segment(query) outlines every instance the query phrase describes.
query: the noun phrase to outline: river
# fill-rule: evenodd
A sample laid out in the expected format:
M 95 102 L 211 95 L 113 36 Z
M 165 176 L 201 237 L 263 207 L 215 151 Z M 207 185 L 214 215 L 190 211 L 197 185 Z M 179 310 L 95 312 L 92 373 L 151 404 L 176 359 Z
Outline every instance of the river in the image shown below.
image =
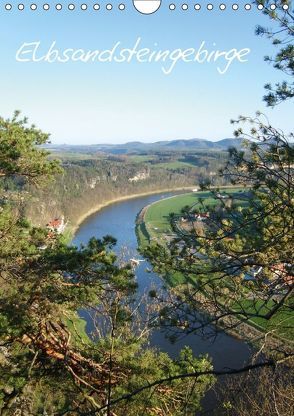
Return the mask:
M 163 194 L 150 195 L 122 201 L 108 206 L 87 218 L 80 226 L 77 231 L 73 240 L 73 244 L 78 245 L 85 243 L 92 237 L 100 238 L 107 234 L 113 236 L 118 240 L 115 251 L 119 253 L 128 248 L 129 257 L 143 258 L 137 252 L 137 240 L 135 232 L 135 222 L 138 212 L 145 206 L 155 201 L 177 194 L 175 193 L 161 193 Z M 250 357 L 252 352 L 249 346 L 244 342 L 224 333 L 219 333 L 215 339 L 205 339 L 199 335 L 192 334 L 173 344 L 159 331 L 155 331 L 152 336 L 151 341 L 151 345 L 158 347 L 162 351 L 168 352 L 171 357 L 176 357 L 181 348 L 186 345 L 192 348 L 195 355 L 204 354 L 208 354 L 212 359 L 215 369 L 220 370 L 226 368 L 237 368 L 243 365 Z M 162 280 L 157 274 L 149 272 L 145 269 L 150 268 L 150 264 L 146 261 L 140 263 L 136 269 L 136 273 L 138 284 L 138 292 L 140 294 L 152 287 L 162 287 Z M 80 313 L 87 320 L 88 330 L 91 330 L 90 324 L 87 313 Z M 205 403 L 206 410 L 209 403 Z M 214 401 L 211 398 L 210 405 Z

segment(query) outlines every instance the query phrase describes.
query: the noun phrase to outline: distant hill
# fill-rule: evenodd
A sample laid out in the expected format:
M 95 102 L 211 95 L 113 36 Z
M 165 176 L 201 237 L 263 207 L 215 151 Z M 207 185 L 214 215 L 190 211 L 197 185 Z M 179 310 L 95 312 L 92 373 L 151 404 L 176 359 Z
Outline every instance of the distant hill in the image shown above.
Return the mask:
M 187 150 L 191 149 L 195 150 L 200 149 L 213 149 L 226 150 L 230 147 L 234 146 L 240 148 L 242 144 L 242 139 L 227 138 L 216 142 L 211 141 L 203 139 L 178 140 L 168 141 L 164 146 L 171 149 L 173 148 L 177 150 L 180 149 L 182 150 L 187 149 Z M 160 144 L 161 142 L 157 142 Z
M 84 145 L 50 145 L 48 146 L 51 150 L 62 151 L 80 152 L 85 153 L 101 152 L 113 154 L 123 154 L 147 152 L 158 151 L 156 152 L 165 151 L 182 151 L 213 150 L 225 151 L 230 147 L 234 147 L 241 148 L 242 146 L 243 139 L 237 138 L 227 138 L 217 141 L 212 141 L 196 138 L 194 139 L 182 139 L 167 141 L 159 141 L 152 143 L 146 143 L 138 141 L 130 142 L 123 144 L 106 144 Z

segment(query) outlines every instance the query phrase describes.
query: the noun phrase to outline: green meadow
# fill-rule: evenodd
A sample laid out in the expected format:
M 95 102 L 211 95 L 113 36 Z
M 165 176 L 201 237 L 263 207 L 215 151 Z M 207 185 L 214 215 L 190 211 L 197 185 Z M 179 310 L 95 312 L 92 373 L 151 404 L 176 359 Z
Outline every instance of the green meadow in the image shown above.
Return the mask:
M 219 202 L 213 198 L 212 193 L 207 191 L 203 192 L 199 191 L 200 192 L 192 192 L 178 195 L 158 201 L 149 206 L 144 217 L 144 227 L 138 227 L 139 243 L 144 245 L 148 242 L 156 241 L 163 244 L 169 236 L 170 238 L 173 234 L 170 221 L 170 214 L 180 214 L 184 207 L 194 207 L 203 210 L 217 204 Z M 241 193 L 243 189 L 237 188 L 233 189 L 229 188 L 227 189 L 223 188 L 222 191 L 228 194 L 234 194 Z M 203 208 L 199 200 L 203 200 Z

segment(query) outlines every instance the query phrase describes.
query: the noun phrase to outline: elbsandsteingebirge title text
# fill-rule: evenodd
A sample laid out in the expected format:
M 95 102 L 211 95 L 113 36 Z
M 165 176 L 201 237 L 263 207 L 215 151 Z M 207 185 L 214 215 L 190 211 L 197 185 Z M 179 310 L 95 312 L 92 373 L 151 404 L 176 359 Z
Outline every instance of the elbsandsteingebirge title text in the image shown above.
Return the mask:
M 250 53 L 250 48 L 221 50 L 216 49 L 216 44 L 209 45 L 203 40 L 195 47 L 184 49 L 179 48 L 171 50 L 169 49 L 161 49 L 156 42 L 152 48 L 143 46 L 142 38 L 137 38 L 132 47 L 125 47 L 121 41 L 117 41 L 113 46 L 107 49 L 99 49 L 60 48 L 55 40 L 49 45 L 43 45 L 41 41 L 24 42 L 16 52 L 16 60 L 23 63 L 30 62 L 62 63 L 65 64 L 71 62 L 94 63 L 109 63 L 114 62 L 119 64 L 135 62 L 145 64 L 158 64 L 164 74 L 168 75 L 172 73 L 175 68 L 180 62 L 192 64 L 200 64 L 209 63 L 215 66 L 218 73 L 223 75 L 228 71 L 233 62 L 244 63 L 248 61 L 248 56 Z

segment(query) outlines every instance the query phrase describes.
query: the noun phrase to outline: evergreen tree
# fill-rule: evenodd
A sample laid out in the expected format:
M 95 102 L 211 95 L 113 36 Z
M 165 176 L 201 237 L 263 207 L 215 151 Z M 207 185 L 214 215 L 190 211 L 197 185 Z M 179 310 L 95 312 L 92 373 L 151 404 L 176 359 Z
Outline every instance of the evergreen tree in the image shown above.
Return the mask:
M 276 56 L 265 56 L 265 61 L 270 63 L 277 69 L 282 72 L 286 79 L 286 80 L 277 83 L 273 86 L 270 82 L 265 85 L 267 92 L 264 99 L 268 106 L 272 107 L 284 101 L 294 97 L 294 84 L 293 80 L 294 70 L 294 47 L 293 43 L 294 31 L 294 17 L 292 7 L 292 1 L 288 0 L 280 0 L 274 3 L 266 0 L 260 0 L 255 3 L 264 5 L 263 12 L 266 15 L 275 23 L 274 28 L 269 28 L 258 25 L 256 29 L 256 34 L 259 36 L 265 36 L 270 39 L 273 45 L 279 49 L 275 55 Z M 271 5 L 275 5 L 273 10 Z
M 146 317 L 147 306 L 143 311 L 139 310 L 134 297 L 137 285 L 130 264 L 120 264 L 112 249 L 117 241 L 109 236 L 99 239 L 92 238 L 87 245 L 79 248 L 65 244 L 63 237 L 53 231 L 34 227 L 24 218 L 22 206 L 26 195 L 22 192 L 7 192 L 2 185 L 1 191 L 0 222 L 0 280 L 0 412 L 4 415 L 87 415 L 94 414 L 121 415 L 125 414 L 140 415 L 180 415 L 184 405 L 190 413 L 199 408 L 200 398 L 213 381 L 211 363 L 206 357 L 195 359 L 189 350 L 184 350 L 178 361 L 172 361 L 167 355 L 148 348 L 148 327 L 141 314 Z M 48 153 L 41 147 L 48 141 L 48 136 L 27 123 L 17 112 L 11 120 L 0 119 L 0 168 L 2 183 L 9 178 L 16 181 L 20 178 L 29 183 L 39 184 L 61 171 L 57 162 L 48 159 Z M 132 401 L 116 400 L 141 386 L 169 375 L 178 375 L 192 370 L 205 373 L 199 378 L 197 385 L 190 379 L 179 379 L 167 384 L 158 385 L 148 392 L 144 390 Z M 85 332 L 84 323 L 77 315 L 79 309 L 88 310 L 94 328 L 92 336 Z

